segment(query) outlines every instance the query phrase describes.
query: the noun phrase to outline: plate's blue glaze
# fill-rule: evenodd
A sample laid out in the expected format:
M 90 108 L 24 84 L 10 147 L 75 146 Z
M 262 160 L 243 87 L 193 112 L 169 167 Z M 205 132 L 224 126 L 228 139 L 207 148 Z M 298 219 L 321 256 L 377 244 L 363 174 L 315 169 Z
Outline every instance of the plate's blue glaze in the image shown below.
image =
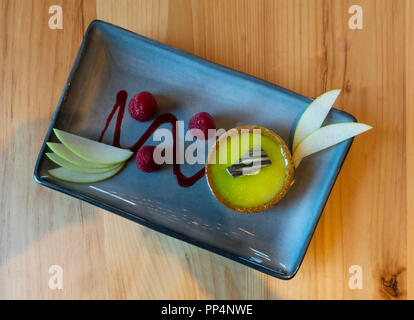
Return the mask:
M 296 182 L 285 198 L 276 206 L 267 211 L 255 214 L 244 214 L 233 212 L 216 201 L 211 194 L 204 178 L 188 189 L 178 186 L 170 166 L 149 175 L 138 171 L 134 161 L 130 161 L 122 172 L 111 179 L 90 185 L 66 183 L 48 176 L 47 170 L 54 166 L 45 156 L 45 142 L 57 140 L 51 133 L 54 127 L 97 140 L 109 113 L 113 106 L 117 92 L 122 89 L 127 90 L 130 96 L 145 90 L 152 92 L 157 98 L 159 105 L 158 113 L 171 112 L 187 123 L 191 116 L 204 110 L 214 115 L 218 127 L 228 129 L 237 125 L 248 124 L 260 125 L 272 129 L 288 142 L 291 130 L 301 113 L 312 100 L 270 83 L 223 67 L 101 21 L 94 21 L 88 29 L 40 152 L 34 174 L 35 180 L 41 184 L 81 199 L 162 232 L 197 245 L 282 279 L 289 279 L 297 272 L 332 187 L 352 142 L 348 140 L 334 147 L 304 159 L 296 173 Z M 139 123 L 126 115 L 123 122 L 121 145 L 131 146 L 145 130 L 150 123 Z M 333 108 L 326 123 L 355 121 L 354 116 Z M 195 173 L 199 166 L 183 165 L 184 174 Z M 104 142 L 110 143 L 114 128 L 113 123 L 105 136 Z

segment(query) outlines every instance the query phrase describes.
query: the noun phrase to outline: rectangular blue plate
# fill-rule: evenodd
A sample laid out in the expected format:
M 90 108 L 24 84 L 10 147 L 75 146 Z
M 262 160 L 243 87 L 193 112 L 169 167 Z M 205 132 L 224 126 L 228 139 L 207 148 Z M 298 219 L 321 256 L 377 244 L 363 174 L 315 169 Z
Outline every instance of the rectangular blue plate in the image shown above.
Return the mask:
M 301 263 L 330 192 L 353 140 L 351 139 L 303 160 L 296 173 L 296 182 L 283 200 L 270 210 L 255 214 L 244 214 L 233 212 L 217 202 L 210 192 L 205 177 L 190 188 L 179 187 L 171 167 L 149 174 L 138 171 L 134 161 L 130 161 L 122 172 L 109 180 L 89 185 L 69 183 L 52 178 L 47 173 L 50 168 L 55 167 L 45 156 L 47 141 L 56 141 L 51 128 L 57 128 L 97 140 L 108 115 L 112 109 L 118 90 L 126 89 L 130 97 L 141 91 L 151 91 L 158 101 L 158 113 L 171 112 L 187 124 L 192 115 L 206 110 L 215 118 L 217 127 L 229 129 L 238 125 L 251 124 L 263 126 L 273 130 L 288 142 L 299 115 L 312 100 L 267 82 L 212 63 L 192 55 L 101 21 L 94 21 L 88 28 L 39 155 L 34 172 L 35 179 L 38 183 L 88 202 L 154 229 L 217 253 L 281 279 L 288 279 L 294 276 Z M 150 123 L 139 123 L 126 114 L 122 127 L 121 146 L 131 146 L 146 129 Z M 333 108 L 325 123 L 355 121 L 354 116 Z M 183 173 L 190 175 L 200 169 L 200 165 L 183 165 Z M 113 122 L 103 141 L 110 144 L 114 129 Z

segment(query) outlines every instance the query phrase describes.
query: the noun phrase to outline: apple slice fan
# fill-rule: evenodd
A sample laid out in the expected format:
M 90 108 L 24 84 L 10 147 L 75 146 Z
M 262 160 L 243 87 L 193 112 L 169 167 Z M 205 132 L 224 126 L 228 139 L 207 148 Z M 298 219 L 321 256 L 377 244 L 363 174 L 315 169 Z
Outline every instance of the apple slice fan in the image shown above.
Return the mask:
M 340 89 L 327 92 L 317 98 L 309 105 L 300 118 L 296 127 L 292 147 L 292 154 L 295 168 L 297 168 L 303 158 L 310 155 L 332 146 L 373 128 L 366 124 L 354 122 L 335 123 L 322 127 L 321 126 L 336 99 L 340 93 Z

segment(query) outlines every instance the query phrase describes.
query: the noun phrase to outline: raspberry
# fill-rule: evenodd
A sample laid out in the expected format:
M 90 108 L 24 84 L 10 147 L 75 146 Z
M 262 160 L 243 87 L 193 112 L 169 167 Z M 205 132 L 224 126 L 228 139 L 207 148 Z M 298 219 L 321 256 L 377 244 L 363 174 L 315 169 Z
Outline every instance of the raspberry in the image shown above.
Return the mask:
M 152 172 L 156 170 L 161 166 L 157 164 L 156 164 L 153 158 L 153 155 L 155 147 L 153 146 L 142 146 L 138 151 L 136 155 L 136 164 L 139 169 L 144 172 Z
M 193 135 L 194 136 L 201 140 L 205 140 L 207 138 L 208 140 L 208 130 L 211 129 L 216 129 L 215 123 L 213 118 L 209 113 L 205 112 L 201 112 L 201 113 L 196 114 L 190 119 L 189 123 L 189 127 L 190 131 Z M 196 131 L 202 130 L 202 134 Z M 194 129 L 198 129 L 199 130 L 194 130 Z
M 151 93 L 144 91 L 134 96 L 130 101 L 128 107 L 129 112 L 133 118 L 141 122 L 146 121 L 150 119 L 154 113 L 157 107 L 157 103 L 155 99 Z

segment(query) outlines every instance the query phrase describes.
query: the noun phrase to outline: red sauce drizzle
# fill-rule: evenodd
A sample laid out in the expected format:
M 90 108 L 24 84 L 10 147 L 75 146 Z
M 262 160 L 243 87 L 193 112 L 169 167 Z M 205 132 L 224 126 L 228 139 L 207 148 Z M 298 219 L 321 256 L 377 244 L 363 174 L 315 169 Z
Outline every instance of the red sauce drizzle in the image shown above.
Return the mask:
M 109 126 L 113 117 L 118 109 L 119 109 L 117 117 L 113 141 L 113 146 L 117 147 L 121 147 L 120 144 L 121 126 L 124 115 L 128 94 L 124 89 L 118 92 L 116 99 L 116 102 L 111 112 L 108 117 L 104 128 L 100 135 L 99 142 L 102 142 L 105 133 Z M 177 120 L 176 116 L 170 113 L 165 113 L 156 118 L 149 127 L 133 146 L 129 148 L 131 151 L 136 152 L 162 124 L 169 123 L 172 125 L 173 144 L 173 159 L 176 159 L 176 124 Z M 184 176 L 180 168 L 180 164 L 174 163 L 173 166 L 173 172 L 177 179 L 178 184 L 183 187 L 189 187 L 196 183 L 200 179 L 205 175 L 205 168 L 200 169 L 196 174 L 190 177 Z

